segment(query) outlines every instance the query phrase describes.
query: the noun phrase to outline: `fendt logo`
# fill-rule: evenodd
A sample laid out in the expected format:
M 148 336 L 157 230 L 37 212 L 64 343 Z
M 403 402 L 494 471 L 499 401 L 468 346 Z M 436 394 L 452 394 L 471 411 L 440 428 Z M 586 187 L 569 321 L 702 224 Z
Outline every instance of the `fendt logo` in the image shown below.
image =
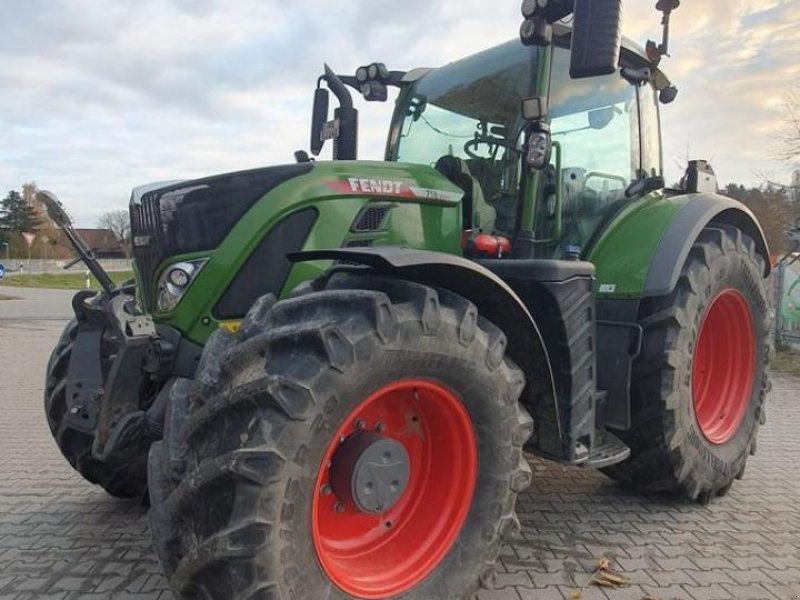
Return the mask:
M 351 177 L 346 180 L 328 181 L 326 186 L 342 194 L 376 195 L 419 200 L 426 200 L 434 202 L 458 202 L 463 194 L 459 192 L 419 187 L 416 182 L 391 179 L 379 179 L 356 177 Z
M 351 191 L 362 193 L 391 194 L 400 194 L 406 183 L 398 180 L 373 179 L 357 178 L 350 178 L 348 181 Z

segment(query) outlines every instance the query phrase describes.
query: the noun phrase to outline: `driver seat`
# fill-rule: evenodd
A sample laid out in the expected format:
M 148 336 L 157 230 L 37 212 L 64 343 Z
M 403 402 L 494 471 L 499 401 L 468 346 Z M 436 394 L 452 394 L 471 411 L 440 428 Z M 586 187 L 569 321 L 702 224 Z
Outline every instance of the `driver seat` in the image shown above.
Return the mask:
M 464 191 L 465 195 L 462 204 L 464 229 L 479 229 L 485 233 L 493 233 L 497 216 L 495 208 L 487 202 L 482 187 L 477 178 L 473 175 L 467 162 L 459 158 L 448 155 L 440 158 L 435 165 L 435 169 Z

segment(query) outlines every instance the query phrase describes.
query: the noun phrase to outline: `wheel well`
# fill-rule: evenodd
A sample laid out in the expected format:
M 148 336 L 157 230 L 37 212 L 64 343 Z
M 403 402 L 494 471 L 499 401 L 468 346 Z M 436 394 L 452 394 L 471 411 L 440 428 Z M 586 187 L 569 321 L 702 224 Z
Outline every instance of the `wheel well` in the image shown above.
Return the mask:
M 721 212 L 713 218 L 709 225 L 718 224 L 730 225 L 737 228 L 754 240 L 758 254 L 764 259 L 765 266 L 764 277 L 767 277 L 771 271 L 771 263 L 769 251 L 767 243 L 761 227 L 752 216 L 736 208 L 730 208 Z
M 387 246 L 370 248 L 328 250 L 296 253 L 288 256 L 292 261 L 335 260 L 370 266 L 378 273 L 448 290 L 461 296 L 475 304 L 480 314 L 495 325 L 506 335 L 508 356 L 525 372 L 526 384 L 521 401 L 534 418 L 537 433 L 542 428 L 552 428 L 554 444 L 561 438 L 561 425 L 558 412 L 556 389 L 550 359 L 541 333 L 524 302 L 502 279 L 477 263 L 455 255 Z M 558 456 L 563 452 L 559 446 L 548 450 L 548 454 Z

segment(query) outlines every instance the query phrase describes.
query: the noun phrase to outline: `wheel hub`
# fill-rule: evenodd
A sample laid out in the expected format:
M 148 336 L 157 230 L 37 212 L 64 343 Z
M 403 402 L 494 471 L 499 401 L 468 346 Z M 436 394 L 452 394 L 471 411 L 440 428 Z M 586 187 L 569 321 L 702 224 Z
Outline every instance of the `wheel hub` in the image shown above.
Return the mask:
M 408 485 L 410 473 L 410 461 L 408 453 L 400 442 L 371 432 L 362 432 L 351 436 L 344 441 L 334 454 L 330 471 L 330 483 L 334 493 L 343 501 L 353 503 L 362 512 L 373 514 L 380 514 L 394 507 L 403 495 Z

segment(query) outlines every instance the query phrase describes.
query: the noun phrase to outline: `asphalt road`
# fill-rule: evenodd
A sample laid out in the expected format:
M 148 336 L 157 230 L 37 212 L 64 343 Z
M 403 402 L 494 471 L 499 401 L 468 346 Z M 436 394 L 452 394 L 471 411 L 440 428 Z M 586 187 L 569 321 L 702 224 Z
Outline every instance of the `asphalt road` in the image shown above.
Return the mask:
M 0 327 L 13 323 L 26 322 L 39 322 L 62 323 L 69 320 L 72 314 L 70 301 L 75 292 L 70 290 L 56 290 L 32 288 L 18 288 L 10 286 L 7 279 L 5 284 L 0 287 L 0 295 L 15 297 L 17 299 L 0 301 Z
M 582 600 L 642 600 L 646 598 L 700 600 L 731 599 L 797 600 L 800 590 L 800 379 L 777 377 L 770 399 L 767 425 L 761 430 L 758 455 L 751 460 L 744 480 L 736 483 L 728 496 L 703 507 L 664 497 L 649 497 L 624 490 L 598 473 L 533 460 L 534 483 L 517 503 L 523 532 L 504 546 L 495 589 L 481 591 L 477 600 L 568 600 L 574 584 L 584 582 L 599 556 L 611 556 L 633 582 L 627 589 L 586 588 Z M 0 302 L 0 565 L 0 600 L 73 599 L 116 599 L 167 600 L 171 597 L 150 547 L 146 510 L 139 502 L 114 500 L 73 472 L 61 456 L 51 438 L 42 411 L 42 383 L 47 356 L 69 315 L 70 292 L 3 287 L 2 293 L 22 298 Z

